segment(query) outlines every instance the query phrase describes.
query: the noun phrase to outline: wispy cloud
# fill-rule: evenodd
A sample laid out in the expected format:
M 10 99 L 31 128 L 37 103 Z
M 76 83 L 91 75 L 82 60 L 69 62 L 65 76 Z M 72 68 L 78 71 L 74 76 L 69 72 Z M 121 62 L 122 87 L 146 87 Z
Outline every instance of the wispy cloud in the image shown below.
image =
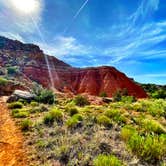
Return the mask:
M 74 59 L 73 57 L 83 55 L 81 56 L 85 56 L 91 52 L 91 48 L 86 46 L 82 44 L 73 37 L 56 36 L 50 45 L 50 42 L 49 44 L 37 42 L 38 45 L 48 54 L 56 56 L 60 58 L 63 58 L 72 57 L 72 59 Z

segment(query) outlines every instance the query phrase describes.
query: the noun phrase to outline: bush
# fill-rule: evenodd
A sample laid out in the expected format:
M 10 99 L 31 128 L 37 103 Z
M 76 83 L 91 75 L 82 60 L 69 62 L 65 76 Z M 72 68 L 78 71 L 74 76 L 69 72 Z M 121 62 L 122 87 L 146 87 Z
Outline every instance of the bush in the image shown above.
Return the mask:
M 121 91 L 118 90 L 113 96 L 113 100 L 116 102 L 117 102 L 121 101 L 122 95 L 121 96 Z
M 52 109 L 49 113 L 44 116 L 44 124 L 49 125 L 51 126 L 54 122 L 56 120 L 57 121 L 61 121 L 63 118 L 63 114 L 60 110 L 54 109 Z
M 126 118 L 122 115 L 121 116 L 121 112 L 118 110 L 114 110 L 116 109 L 112 110 L 109 110 L 105 112 L 105 115 L 110 118 L 114 120 L 115 122 L 120 123 L 125 123 L 126 122 Z
M 166 152 L 165 144 L 166 142 L 166 137 L 160 136 L 148 135 L 145 137 L 141 136 L 137 134 L 134 134 L 128 141 L 128 146 L 132 151 L 135 154 L 139 157 L 140 157 L 147 161 L 158 161 L 162 159 L 165 156 Z
M 27 109 L 15 109 L 13 110 L 12 111 L 12 116 L 15 118 L 25 118 L 29 116 L 29 111 L 28 113 Z
M 9 109 L 12 109 L 23 108 L 23 104 L 20 102 L 13 102 L 12 104 L 11 102 L 8 106 Z
M 66 123 L 67 127 L 72 128 L 77 127 L 77 126 L 83 119 L 83 117 L 79 114 L 75 114 L 75 115 L 68 119 Z
M 63 119 L 63 115 L 62 111 L 61 111 L 57 109 L 52 109 L 50 112 L 51 115 L 55 120 L 60 121 Z
M 99 95 L 99 97 L 107 97 L 107 93 L 105 92 L 101 92 Z
M 72 118 L 68 119 L 66 123 L 67 127 L 72 128 L 76 127 L 77 125 L 80 121 L 76 118 L 70 117 Z
M 1 86 L 5 86 L 8 82 L 8 80 L 4 78 L 0 77 L 0 84 Z
M 84 97 L 79 95 L 80 96 L 76 96 L 74 100 L 74 101 L 76 105 L 81 107 L 87 105 L 89 105 L 90 104 L 88 100 L 86 100 L 88 99 Z
M 83 119 L 83 116 L 79 114 L 75 114 L 75 116 L 74 114 L 72 118 L 75 118 L 79 120 L 80 121 L 84 120 Z
M 131 103 L 136 102 L 136 98 L 133 96 L 122 96 L 121 99 L 121 101 L 127 103 Z
M 18 73 L 18 68 L 16 67 L 10 66 L 12 67 L 9 67 L 7 68 L 7 72 L 10 76 L 11 75 Z
M 43 123 L 50 126 L 53 125 L 54 121 L 54 117 L 49 113 L 45 115 L 43 121 L 45 122 Z
M 122 166 L 123 164 L 122 163 L 119 159 L 112 155 L 105 155 L 101 154 L 99 155 L 95 158 L 93 162 L 94 166 Z
M 39 91 L 35 91 L 33 92 L 37 95 L 36 96 L 35 100 L 40 103 L 49 104 L 53 104 L 55 101 L 55 97 L 54 93 L 50 90 L 44 89 L 40 89 Z
M 166 152 L 166 146 L 165 148 L 166 139 L 166 135 L 162 135 L 158 136 L 154 135 L 147 134 L 149 135 L 143 136 L 139 135 L 137 131 L 133 128 L 129 126 L 127 126 L 122 129 L 121 134 L 122 139 L 126 142 L 129 149 L 136 155 L 147 161 L 157 161 L 161 159 L 165 156 Z
M 33 107 L 39 106 L 39 103 L 34 101 L 33 101 L 29 104 Z
M 104 115 L 99 115 L 97 118 L 97 123 L 101 125 L 104 125 L 106 127 L 112 127 L 113 124 L 112 123 L 111 119 Z
M 71 116 L 72 116 L 78 113 L 79 112 L 77 108 L 73 107 L 67 107 L 66 110 L 70 115 Z
M 166 131 L 162 125 L 158 122 L 154 120 L 144 119 L 146 120 L 143 120 L 141 124 L 142 124 L 143 130 L 145 130 L 147 132 L 152 132 L 158 134 L 166 133 Z
M 136 133 L 135 127 L 134 129 L 132 126 L 126 126 L 122 128 L 121 133 L 121 137 L 124 141 L 128 141 L 134 133 Z
M 22 131 L 28 131 L 32 125 L 32 121 L 31 121 L 28 119 L 25 120 L 21 122 L 21 127 Z

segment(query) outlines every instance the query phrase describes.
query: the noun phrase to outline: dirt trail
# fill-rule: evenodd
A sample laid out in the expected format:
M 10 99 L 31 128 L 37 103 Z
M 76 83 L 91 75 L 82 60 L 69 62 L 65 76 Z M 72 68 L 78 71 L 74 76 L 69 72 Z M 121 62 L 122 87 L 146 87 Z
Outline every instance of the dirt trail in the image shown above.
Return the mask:
M 16 127 L 15 123 L 10 116 L 9 111 L 6 106 L 5 102 L 4 102 L 3 98 L 0 98 L 0 166 L 26 166 L 25 153 L 25 152 L 23 149 L 23 137 L 21 133 L 17 127 Z

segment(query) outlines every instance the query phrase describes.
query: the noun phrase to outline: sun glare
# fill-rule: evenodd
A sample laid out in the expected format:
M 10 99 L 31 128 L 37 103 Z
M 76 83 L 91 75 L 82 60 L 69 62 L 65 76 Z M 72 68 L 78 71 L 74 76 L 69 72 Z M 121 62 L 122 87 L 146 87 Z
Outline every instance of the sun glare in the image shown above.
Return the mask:
M 26 14 L 30 14 L 36 11 L 37 10 L 38 10 L 39 5 L 39 1 L 37 0 L 10 0 L 15 9 L 20 12 Z

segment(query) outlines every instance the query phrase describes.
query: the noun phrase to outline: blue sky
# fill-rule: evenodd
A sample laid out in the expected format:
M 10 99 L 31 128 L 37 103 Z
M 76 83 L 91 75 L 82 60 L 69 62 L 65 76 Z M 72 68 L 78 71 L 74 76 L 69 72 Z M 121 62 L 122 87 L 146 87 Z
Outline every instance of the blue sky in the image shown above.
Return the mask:
M 14 0 L 0 0 L 0 35 L 30 43 L 36 43 L 48 54 L 53 55 L 62 60 L 76 67 L 99 66 L 103 65 L 114 66 L 131 77 L 140 82 L 149 83 L 166 84 L 166 11 L 166 5 L 165 0 L 83 0 L 30 0 L 35 1 L 36 5 L 35 11 L 27 14 L 17 10 L 16 6 L 12 4 Z

